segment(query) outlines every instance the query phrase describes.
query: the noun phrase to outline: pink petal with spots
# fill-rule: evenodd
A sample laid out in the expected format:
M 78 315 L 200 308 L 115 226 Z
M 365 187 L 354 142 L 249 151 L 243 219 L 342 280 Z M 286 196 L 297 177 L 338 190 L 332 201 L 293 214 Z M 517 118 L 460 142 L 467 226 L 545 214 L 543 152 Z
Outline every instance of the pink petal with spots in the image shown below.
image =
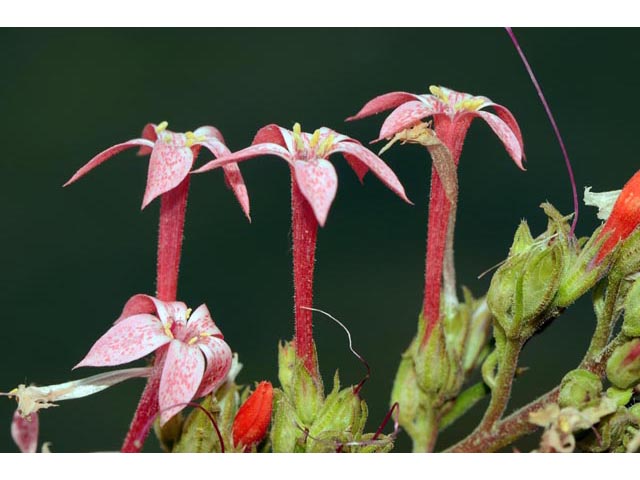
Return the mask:
M 212 126 L 203 126 L 198 128 L 193 132 L 195 136 L 199 136 L 203 135 L 209 138 L 213 138 L 224 145 L 225 141 L 220 131 L 216 128 Z
M 192 150 L 188 147 L 181 145 L 175 145 L 160 139 L 156 143 L 150 158 L 147 179 L 147 183 L 142 205 L 142 210 L 154 199 L 179 185 L 189 173 L 192 167 L 194 159 Z
M 238 201 L 247 219 L 251 222 L 250 209 L 250 202 L 247 189 L 243 178 L 237 163 L 232 163 L 222 167 L 224 171 L 225 181 L 228 187 L 232 190 Z
M 281 146 L 291 152 L 293 152 L 293 141 L 291 132 L 275 124 L 270 124 L 261 128 L 256 134 L 251 144 L 254 145 L 265 143 L 273 143 Z
M 421 98 L 417 95 L 405 92 L 392 92 L 374 98 L 364 105 L 360 111 L 355 115 L 347 118 L 346 120 L 350 121 L 364 118 L 399 106 L 407 102 Z
M 524 147 L 522 135 L 520 128 L 515 118 L 511 112 L 504 106 L 490 102 L 486 105 L 493 108 L 497 116 L 504 121 L 507 125 L 513 132 L 517 139 L 523 152 L 522 155 L 524 159 Z
M 353 141 L 339 143 L 332 149 L 331 153 L 338 152 L 350 155 L 368 168 L 389 188 L 401 198 L 408 203 L 413 204 L 407 197 L 403 186 L 391 168 L 381 159 L 372 152 L 358 143 Z
M 142 134 L 142 138 L 150 141 L 155 143 L 157 139 L 157 133 L 156 131 L 157 125 L 152 123 L 147 123 L 143 129 Z M 137 153 L 137 155 L 141 156 L 151 154 L 153 149 L 152 147 L 145 146 L 141 146 Z
M 35 453 L 37 450 L 38 437 L 39 431 L 39 418 L 37 413 L 32 413 L 25 418 L 21 417 L 17 409 L 14 413 L 11 425 L 11 434 L 12 438 L 22 453 Z
M 250 212 L 250 203 L 247 189 L 239 168 L 236 163 L 232 163 L 223 166 L 225 181 L 228 187 L 232 190 L 248 220 L 251 221 Z M 210 139 L 197 143 L 211 151 L 216 158 L 219 158 L 231 154 L 228 148 L 222 142 L 215 139 Z
M 184 408 L 186 403 L 192 400 L 199 387 L 202 380 L 205 368 L 205 361 L 202 353 L 196 345 L 187 345 L 175 339 L 169 347 L 159 387 L 159 401 L 161 426 Z
M 110 366 L 124 364 L 143 357 L 171 341 L 165 332 L 162 323 L 155 316 L 148 314 L 139 314 L 124 319 L 116 324 L 110 329 L 96 342 L 83 360 L 73 368 L 88 366 Z
M 343 155 L 345 159 L 350 166 L 354 171 L 361 183 L 363 182 L 365 176 L 370 169 L 356 157 L 352 155 L 344 153 Z
M 499 117 L 491 113 L 482 111 L 476 112 L 470 113 L 485 120 L 504 145 L 508 153 L 520 169 L 525 170 L 522 161 L 523 154 L 520 141 L 516 135 L 509 126 Z
M 231 366 L 233 356 L 230 347 L 221 338 L 213 337 L 206 337 L 197 343 L 197 344 L 205 356 L 207 365 L 200 387 L 196 393 L 195 398 L 199 398 L 208 394 L 214 390 L 225 381 Z
M 274 155 L 282 158 L 291 164 L 291 155 L 286 149 L 279 145 L 271 143 L 261 143 L 259 144 L 253 145 L 241 150 L 209 162 L 202 167 L 192 172 L 193 173 L 201 173 L 233 163 L 240 162 L 259 156 L 268 155 Z
M 432 104 L 426 104 L 421 101 L 411 101 L 402 105 L 396 109 L 387 117 L 382 126 L 380 132 L 380 139 L 389 139 L 399 132 L 412 127 L 418 123 L 423 119 L 441 111 Z
M 117 323 L 131 316 L 144 313 L 157 315 L 163 325 L 171 326 L 173 322 L 185 325 L 187 308 L 183 302 L 165 302 L 151 296 L 143 294 L 137 294 L 130 298 L 127 302 L 120 316 L 115 323 Z
M 337 191 L 337 175 L 335 169 L 331 163 L 323 159 L 317 159 L 308 161 L 296 160 L 294 164 L 295 177 L 300 190 L 311 206 L 318 222 L 320 226 L 324 226 L 330 208 Z
M 220 339 L 224 338 L 221 331 L 215 324 L 208 309 L 205 304 L 202 304 L 192 313 L 187 323 L 183 336 L 179 338 L 181 340 L 185 342 L 189 342 L 191 338 L 203 334 L 219 337 Z
M 115 145 L 105 150 L 93 158 L 73 175 L 64 185 L 65 187 L 78 180 L 90 171 L 121 151 L 138 146 L 154 147 L 154 143 L 144 139 L 135 139 L 119 144 Z

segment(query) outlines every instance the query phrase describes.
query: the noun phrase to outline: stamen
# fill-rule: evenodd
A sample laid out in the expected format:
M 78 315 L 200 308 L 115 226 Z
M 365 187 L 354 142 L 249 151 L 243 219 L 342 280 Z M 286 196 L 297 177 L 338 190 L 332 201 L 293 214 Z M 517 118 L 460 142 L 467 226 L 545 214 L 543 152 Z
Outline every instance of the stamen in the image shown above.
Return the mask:
M 200 336 L 196 336 L 192 338 L 187 342 L 188 345 L 192 345 L 198 341 L 199 337 Z
M 429 87 L 429 89 L 430 93 L 435 96 L 443 102 L 447 104 L 449 99 L 447 94 L 439 87 L 434 85 L 433 85 Z
M 317 128 L 317 130 L 315 130 L 310 141 L 310 145 L 313 149 L 315 147 L 319 140 L 320 136 L 320 132 Z
M 156 133 L 160 133 L 165 130 L 166 130 L 168 126 L 168 122 L 167 121 L 163 121 L 163 122 L 156 126 Z
M 187 308 L 185 316 L 185 320 L 189 320 L 190 317 L 192 313 L 192 308 Z
M 301 136 L 302 132 L 301 131 L 301 127 L 300 123 L 296 122 L 293 127 L 293 140 L 294 138 L 295 145 L 298 150 L 304 150 L 305 146 Z

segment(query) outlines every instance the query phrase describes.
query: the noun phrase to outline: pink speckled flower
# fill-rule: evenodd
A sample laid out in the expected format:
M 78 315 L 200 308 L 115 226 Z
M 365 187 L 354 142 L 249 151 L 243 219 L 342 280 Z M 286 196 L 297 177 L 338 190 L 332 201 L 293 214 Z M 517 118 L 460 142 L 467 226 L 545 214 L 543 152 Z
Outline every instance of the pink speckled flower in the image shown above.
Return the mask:
M 408 203 L 403 187 L 391 169 L 377 156 L 357 141 L 325 127 L 318 129 L 312 134 L 301 132 L 300 124 L 296 123 L 292 131 L 285 129 L 273 124 L 264 127 L 258 131 L 251 146 L 232 154 L 210 162 L 193 173 L 203 172 L 259 156 L 274 155 L 283 158 L 291 168 L 292 174 L 304 197 L 312 208 L 319 225 L 323 227 L 337 190 L 337 176 L 334 166 L 326 159 L 334 153 L 342 153 L 360 179 L 370 170 L 388 187 Z
M 273 155 L 283 158 L 289 165 L 291 173 L 292 221 L 295 330 L 296 353 L 312 375 L 318 375 L 313 344 L 311 311 L 301 307 L 312 307 L 313 293 L 313 277 L 318 226 L 324 226 L 337 190 L 337 176 L 334 166 L 326 159 L 334 153 L 341 153 L 360 179 L 370 170 L 392 191 L 410 204 L 402 185 L 393 172 L 380 158 L 355 140 L 324 127 L 317 130 L 312 134 L 302 132 L 300 124 L 296 123 L 292 132 L 273 124 L 264 127 L 258 131 L 251 146 L 227 156 L 210 162 L 193 173 L 199 173 L 258 156 Z
M 199 128 L 192 132 L 176 133 L 167 129 L 167 122 L 163 122 L 158 125 L 148 124 L 144 127 L 141 138 L 131 140 L 111 147 L 97 155 L 73 175 L 65 184 L 66 186 L 76 181 L 114 155 L 126 149 L 140 147 L 138 154 L 142 155 L 151 154 L 149 164 L 146 189 L 142 205 L 143 209 L 155 198 L 177 187 L 188 175 L 198 154 L 201 147 L 205 147 L 217 157 L 230 154 L 221 134 L 215 127 L 205 126 Z M 229 164 L 224 167 L 225 179 L 228 185 L 233 191 L 247 217 L 249 217 L 249 200 L 247 190 L 239 169 L 236 164 Z
M 440 86 L 430 86 L 430 94 L 415 94 L 404 92 L 393 92 L 376 97 L 367 103 L 358 113 L 346 120 L 356 120 L 394 108 L 396 109 L 387 117 L 380 130 L 380 139 L 390 139 L 398 133 L 416 125 L 428 117 L 433 117 L 436 123 L 446 116 L 449 123 L 466 130 L 471 120 L 476 117 L 485 120 L 490 127 L 503 143 L 507 151 L 517 165 L 522 169 L 523 149 L 522 137 L 518 124 L 509 110 L 503 106 L 495 103 L 485 96 L 474 96 L 467 93 L 459 92 Z M 481 110 L 490 106 L 496 114 Z
M 220 331 L 213 321 L 206 306 L 202 305 L 191 314 L 183 302 L 164 302 L 148 295 L 135 295 L 126 304 L 122 314 L 112 327 L 95 343 L 87 355 L 75 368 L 85 366 L 110 366 L 124 364 L 145 356 L 163 347 L 168 346 L 160 380 L 158 399 L 162 424 L 184 408 L 184 404 L 191 400 L 208 394 L 224 381 L 231 366 L 232 354 Z
M 437 86 L 430 86 L 430 94 L 419 95 L 405 92 L 393 92 L 379 96 L 366 103 L 358 113 L 346 120 L 356 120 L 394 108 L 381 127 L 379 139 L 418 143 L 428 147 L 433 159 L 429 208 L 424 298 L 422 314 L 427 323 L 422 345 L 426 343 L 433 328 L 440 320 L 442 278 L 445 274 L 444 299 L 446 304 L 457 303 L 453 262 L 453 233 L 458 192 L 457 169 L 467 131 L 473 119 L 478 118 L 484 119 L 504 145 L 506 150 L 519 168 L 524 169 L 522 161 L 524 157 L 522 135 L 516 120 L 508 109 L 483 96 L 476 96 Z M 437 154 L 429 148 L 438 143 L 447 148 L 445 154 Z M 427 118 L 433 119 L 433 128 L 422 121 Z M 496 114 L 481 110 L 490 106 Z

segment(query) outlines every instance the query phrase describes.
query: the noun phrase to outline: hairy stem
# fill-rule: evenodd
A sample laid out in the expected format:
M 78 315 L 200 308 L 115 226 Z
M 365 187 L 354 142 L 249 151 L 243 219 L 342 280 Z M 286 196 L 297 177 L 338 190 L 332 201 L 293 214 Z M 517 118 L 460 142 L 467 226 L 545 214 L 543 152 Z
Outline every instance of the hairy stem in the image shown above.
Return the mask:
M 616 321 L 615 308 L 622 281 L 615 277 L 609 277 L 608 284 L 605 296 L 605 301 L 603 310 L 601 314 L 597 316 L 597 323 L 595 331 L 583 362 L 592 361 L 606 348 L 614 328 Z
M 453 269 L 453 249 L 454 227 L 456 206 L 452 205 L 446 194 L 443 184 L 433 164 L 431 174 L 431 185 L 429 203 L 425 274 L 425 288 L 423 302 L 423 317 L 426 322 L 425 334 L 422 340 L 421 347 L 425 346 L 433 328 L 440 319 L 440 300 L 443 278 L 443 270 L 446 266 L 445 287 L 445 293 L 455 295 L 455 275 L 452 275 Z M 466 132 L 470 124 L 471 119 L 464 118 L 453 121 L 446 115 L 437 115 L 434 120 L 436 134 L 440 140 L 450 151 L 455 165 L 458 165 Z
M 426 427 L 421 428 L 412 435 L 411 436 L 413 443 L 413 453 L 430 453 L 434 450 L 439 430 L 439 418 L 433 409 L 430 409 L 430 411 L 425 413 L 424 421 L 423 425 Z
M 157 297 L 163 301 L 175 301 L 177 297 L 178 276 L 181 254 L 186 208 L 190 179 L 188 175 L 177 187 L 162 195 L 160 211 L 157 268 Z M 160 381 L 167 347 L 163 347 L 157 351 L 153 366 L 153 370 L 143 392 L 121 450 L 123 452 L 135 453 L 140 451 L 152 425 L 151 419 L 157 415 L 159 408 L 158 397 Z
M 491 430 L 494 426 L 501 418 L 505 410 L 510 397 L 513 380 L 517 369 L 518 358 L 522 348 L 522 343 L 518 341 L 507 340 L 504 347 L 498 366 L 498 372 L 495 380 L 495 384 L 492 390 L 490 403 L 481 422 L 476 430 Z
M 292 206 L 293 267 L 294 287 L 295 342 L 296 351 L 299 358 L 303 360 L 304 365 L 312 375 L 317 376 L 317 369 L 314 352 L 312 318 L 312 311 L 301 307 L 313 307 L 313 290 L 314 270 L 318 223 L 311 207 L 298 187 L 294 177 L 292 176 L 291 188 Z
M 494 452 L 510 444 L 525 435 L 535 432 L 539 427 L 529 422 L 529 415 L 549 404 L 557 402 L 560 387 L 556 387 L 536 400 L 521 408 L 498 423 L 490 430 L 476 430 L 463 440 L 446 450 L 448 452 L 465 453 Z M 611 342 L 601 351 L 596 360 L 585 357 L 578 368 L 589 370 L 602 378 L 605 374 L 606 362 L 617 346 L 623 342 L 624 338 L 620 336 Z
M 157 297 L 163 301 L 175 301 L 177 297 L 178 274 L 181 256 L 183 233 L 190 177 L 188 175 L 177 187 L 162 195 L 161 200 L 157 262 Z

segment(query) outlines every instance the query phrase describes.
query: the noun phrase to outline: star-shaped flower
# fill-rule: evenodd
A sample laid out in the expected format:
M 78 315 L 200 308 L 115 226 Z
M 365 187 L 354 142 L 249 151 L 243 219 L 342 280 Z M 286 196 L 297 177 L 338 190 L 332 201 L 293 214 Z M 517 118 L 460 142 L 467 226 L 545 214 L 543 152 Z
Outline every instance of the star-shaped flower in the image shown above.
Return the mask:
M 144 127 L 141 138 L 134 139 L 111 147 L 97 155 L 73 175 L 65 184 L 66 186 L 74 182 L 116 154 L 126 149 L 140 147 L 138 154 L 142 155 L 151 154 L 148 171 L 147 183 L 142 205 L 143 209 L 155 198 L 177 187 L 187 176 L 191 170 L 201 147 L 205 147 L 217 157 L 230 154 L 221 134 L 214 126 L 203 126 L 192 132 L 176 133 L 167 129 L 168 123 L 163 122 L 158 125 L 148 124 Z M 249 200 L 247 190 L 239 169 L 236 164 L 231 163 L 224 166 L 225 180 L 236 196 L 245 214 L 249 219 Z
M 389 188 L 404 200 L 410 203 L 399 180 L 385 162 L 355 140 L 325 127 L 318 129 L 312 134 L 302 132 L 300 124 L 296 123 L 291 131 L 273 124 L 264 127 L 258 131 L 251 146 L 208 163 L 193 172 L 199 173 L 249 159 L 257 156 L 274 155 L 287 161 L 298 186 L 311 207 L 320 226 L 325 224 L 328 213 L 336 194 L 338 181 L 335 169 L 327 158 L 335 153 L 342 153 L 360 179 L 370 170 Z
M 159 405 L 162 425 L 183 408 L 191 400 L 208 394 L 224 381 L 232 364 L 232 353 L 221 332 L 213 321 L 204 303 L 191 314 L 183 302 L 164 302 L 148 295 L 136 295 L 128 301 L 119 319 L 93 346 L 87 355 L 75 368 L 85 366 L 108 366 L 124 364 L 143 357 L 168 344 L 159 387 Z

